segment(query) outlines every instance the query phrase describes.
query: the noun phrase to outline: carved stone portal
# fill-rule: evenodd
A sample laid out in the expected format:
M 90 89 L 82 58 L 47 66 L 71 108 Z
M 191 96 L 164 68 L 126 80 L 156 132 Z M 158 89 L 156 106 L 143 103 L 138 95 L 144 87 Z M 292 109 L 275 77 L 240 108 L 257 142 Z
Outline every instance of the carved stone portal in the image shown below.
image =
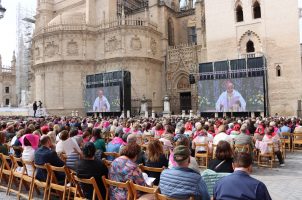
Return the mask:
M 67 55 L 72 56 L 77 56 L 79 54 L 78 50 L 78 46 L 77 42 L 75 42 L 72 38 L 72 40 L 68 42 L 67 47 Z
M 49 57 L 53 57 L 54 55 L 58 53 L 59 49 L 59 46 L 54 43 L 54 41 L 50 42 L 49 41 L 45 47 L 45 51 L 44 49 L 45 55 L 45 56 Z
M 136 34 L 135 37 L 134 36 L 131 40 L 131 48 L 134 50 L 140 50 L 142 47 L 142 43 L 140 39 Z
M 107 41 L 105 44 L 105 51 L 107 52 L 111 52 L 115 51 L 119 49 L 121 49 L 121 40 L 119 40 L 115 37 L 117 36 L 114 36 L 112 37 L 108 40 Z

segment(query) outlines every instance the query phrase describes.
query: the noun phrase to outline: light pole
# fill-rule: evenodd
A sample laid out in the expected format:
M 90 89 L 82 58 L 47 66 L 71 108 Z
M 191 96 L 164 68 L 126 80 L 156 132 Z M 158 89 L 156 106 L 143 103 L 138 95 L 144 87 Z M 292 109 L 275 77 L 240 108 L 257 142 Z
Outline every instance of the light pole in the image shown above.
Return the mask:
M 5 14 L 6 10 L 3 6 L 2 8 L 1 1 L 1 0 L 0 1 L 0 19 L 4 17 L 4 12 Z

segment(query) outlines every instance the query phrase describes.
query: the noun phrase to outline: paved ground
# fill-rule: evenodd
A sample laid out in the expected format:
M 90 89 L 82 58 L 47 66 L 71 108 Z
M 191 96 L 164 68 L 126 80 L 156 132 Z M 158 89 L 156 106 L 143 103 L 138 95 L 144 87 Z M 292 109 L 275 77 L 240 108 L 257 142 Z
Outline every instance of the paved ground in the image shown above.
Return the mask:
M 285 162 L 286 166 L 281 168 L 277 167 L 272 169 L 254 167 L 254 172 L 252 176 L 258 179 L 265 183 L 273 200 L 302 200 L 302 151 L 298 151 L 293 153 L 287 153 L 287 158 L 286 156 Z
M 288 153 L 285 162 L 286 166 L 281 168 L 279 167 L 277 162 L 275 163 L 276 167 L 272 169 L 268 168 L 257 168 L 257 166 L 254 166 L 254 171 L 252 176 L 265 183 L 273 200 L 302 200 L 302 151 L 298 151 L 293 153 Z M 4 190 L 0 188 L 0 200 L 15 200 L 16 198 L 14 195 L 6 196 Z M 43 199 L 35 197 L 34 199 Z

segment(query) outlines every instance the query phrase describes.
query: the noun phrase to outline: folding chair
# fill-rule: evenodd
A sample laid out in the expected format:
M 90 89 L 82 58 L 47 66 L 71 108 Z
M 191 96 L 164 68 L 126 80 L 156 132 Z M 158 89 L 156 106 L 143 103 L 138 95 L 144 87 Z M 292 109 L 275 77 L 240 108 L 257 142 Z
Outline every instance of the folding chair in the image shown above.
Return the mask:
M 285 146 L 285 150 L 288 148 L 289 151 L 292 151 L 292 134 L 288 132 L 283 132 L 280 134 L 284 137 L 280 139 L 284 142 Z
M 274 148 L 272 143 L 268 143 L 267 145 L 269 150 L 270 151 L 266 153 L 262 153 L 260 152 L 258 156 L 258 168 L 259 166 L 266 167 L 270 167 L 272 170 L 273 165 L 274 155 Z M 265 159 L 263 162 L 263 158 Z M 270 165 L 267 164 L 270 163 Z
M 205 160 L 205 165 L 199 165 L 199 167 L 206 167 L 206 168 L 208 167 L 209 153 L 209 148 L 207 143 L 205 144 L 199 143 L 195 143 L 195 157 L 196 159 L 201 158 L 201 160 L 202 162 L 204 158 Z M 204 148 L 204 152 L 198 152 L 198 150 L 201 146 L 202 147 Z
M 293 135 L 292 146 L 292 150 L 294 153 L 294 150 L 297 144 L 298 145 L 302 145 L 302 133 L 294 133 Z
M 177 200 L 177 199 L 169 197 L 163 194 L 160 194 L 159 191 L 156 193 L 156 199 L 159 200 Z M 190 197 L 189 200 L 194 200 L 194 197 Z
M 31 181 L 29 182 L 25 182 L 23 183 L 24 176 L 26 168 L 26 167 L 23 166 L 23 163 L 21 158 L 17 158 L 11 155 L 10 156 L 12 163 L 11 171 L 11 175 L 9 179 L 8 187 L 7 191 L 7 195 L 10 195 L 10 192 L 17 194 L 17 197 L 19 200 L 22 187 L 22 183 L 28 192 L 30 188 L 27 183 L 30 183 L 31 186 Z M 13 180 L 17 180 L 18 178 L 20 181 L 19 183 L 18 190 L 16 190 L 12 189 L 12 186 Z M 18 167 L 22 167 L 19 172 L 18 170 L 17 172 L 18 168 Z
M 241 152 L 250 153 L 250 145 L 248 144 L 235 144 L 234 147 L 234 152 Z
M 20 179 L 19 187 L 19 191 L 23 191 L 21 190 L 20 190 L 22 186 L 22 182 L 24 181 L 28 183 L 30 183 L 30 188 L 27 195 L 20 193 L 20 196 L 27 199 L 30 199 L 32 189 L 33 185 L 34 176 L 35 172 L 34 162 L 32 161 L 30 161 L 22 160 L 24 170 L 23 171 L 23 176 L 21 180 Z M 34 188 L 35 189 L 37 194 L 39 195 L 41 194 L 39 190 L 35 185 Z M 32 174 L 29 174 L 29 169 L 28 171 L 29 166 L 33 169 Z
M 128 192 L 127 196 L 127 200 L 131 200 L 133 196 L 132 193 L 132 191 L 130 187 L 129 181 L 128 181 L 125 183 L 114 181 L 108 179 L 107 180 L 105 176 L 102 177 L 104 185 L 106 189 L 106 200 L 109 200 L 110 192 L 110 186 L 113 187 L 117 187 L 121 189 L 126 189 Z
M 42 188 L 43 188 L 43 192 L 44 192 L 43 196 L 43 200 L 46 200 L 47 198 L 47 193 L 49 189 L 49 183 L 50 175 L 47 171 L 46 164 L 42 165 L 40 165 L 34 164 L 34 170 L 35 168 L 34 172 L 35 171 L 38 169 L 45 170 L 47 174 L 46 181 L 44 182 L 45 181 L 41 181 L 37 179 L 36 180 L 36 175 L 33 176 L 33 181 L 31 191 L 30 199 L 34 198 L 33 197 L 33 192 L 34 194 L 33 190 L 35 187 Z
M 98 200 L 103 200 L 99 189 L 95 179 L 96 178 L 92 177 L 89 179 L 85 179 L 79 178 L 73 173 L 72 173 L 74 180 L 77 182 L 76 187 L 75 193 L 74 196 L 74 200 L 86 200 L 86 198 L 82 195 L 84 194 L 79 194 L 78 191 L 82 189 L 78 188 L 80 187 L 79 183 L 84 184 L 91 185 L 93 188 L 93 193 L 92 200 L 96 200 L 96 196 Z
M 139 198 L 137 192 L 139 191 L 144 193 L 148 193 L 146 194 L 143 194 L 143 196 L 147 198 L 147 194 L 148 196 L 149 198 L 150 196 L 150 200 L 153 196 L 155 200 L 155 198 L 158 188 L 159 187 L 147 187 L 136 184 L 134 184 L 131 180 L 130 183 L 130 187 L 132 191 L 133 197 L 134 200 L 140 199 Z
M 3 178 L 4 178 L 7 183 L 7 186 L 3 186 L 1 185 L 0 188 L 5 189 L 7 193 L 8 191 L 8 187 L 10 178 L 12 175 L 12 171 L 11 166 L 12 162 L 10 156 L 4 155 L 5 154 L 0 154 L 1 158 L 1 168 L 0 179 L 0 183 L 1 183 Z M 13 181 L 16 187 L 18 187 L 18 185 L 15 179 L 13 177 Z
M 67 189 L 68 191 L 67 185 L 67 181 L 68 179 L 66 174 L 65 176 L 64 185 L 61 185 L 59 184 L 55 173 L 64 173 L 66 172 L 65 167 L 66 169 L 66 166 L 60 167 L 56 167 L 49 164 L 46 164 L 47 171 L 50 177 L 49 185 L 48 190 L 48 198 L 46 199 L 50 200 L 51 190 L 57 191 L 56 192 L 60 198 L 60 199 L 64 200 L 66 195 Z

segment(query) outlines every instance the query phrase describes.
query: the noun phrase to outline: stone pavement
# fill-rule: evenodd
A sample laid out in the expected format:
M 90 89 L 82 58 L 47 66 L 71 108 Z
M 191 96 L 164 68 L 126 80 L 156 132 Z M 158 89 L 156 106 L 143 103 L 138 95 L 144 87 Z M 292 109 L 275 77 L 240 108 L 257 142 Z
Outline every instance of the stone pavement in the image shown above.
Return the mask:
M 273 200 L 302 200 L 302 169 L 301 171 L 302 163 L 302 151 L 297 151 L 293 152 L 287 152 L 285 163 L 286 167 L 279 167 L 277 162 L 276 167 L 271 170 L 270 168 L 257 168 L 257 166 L 254 167 L 253 177 L 265 183 L 271 196 Z
M 302 200 L 302 151 L 298 151 L 294 152 L 287 152 L 285 162 L 286 166 L 281 168 L 276 161 L 274 169 L 267 168 L 258 168 L 256 164 L 253 168 L 254 171 L 252 175 L 255 178 L 265 183 L 271 196 L 273 200 Z M 0 200 L 13 200 L 17 199 L 15 195 L 7 196 L 6 195 L 3 189 L 0 189 Z M 39 199 L 43 199 L 35 197 L 34 200 Z

